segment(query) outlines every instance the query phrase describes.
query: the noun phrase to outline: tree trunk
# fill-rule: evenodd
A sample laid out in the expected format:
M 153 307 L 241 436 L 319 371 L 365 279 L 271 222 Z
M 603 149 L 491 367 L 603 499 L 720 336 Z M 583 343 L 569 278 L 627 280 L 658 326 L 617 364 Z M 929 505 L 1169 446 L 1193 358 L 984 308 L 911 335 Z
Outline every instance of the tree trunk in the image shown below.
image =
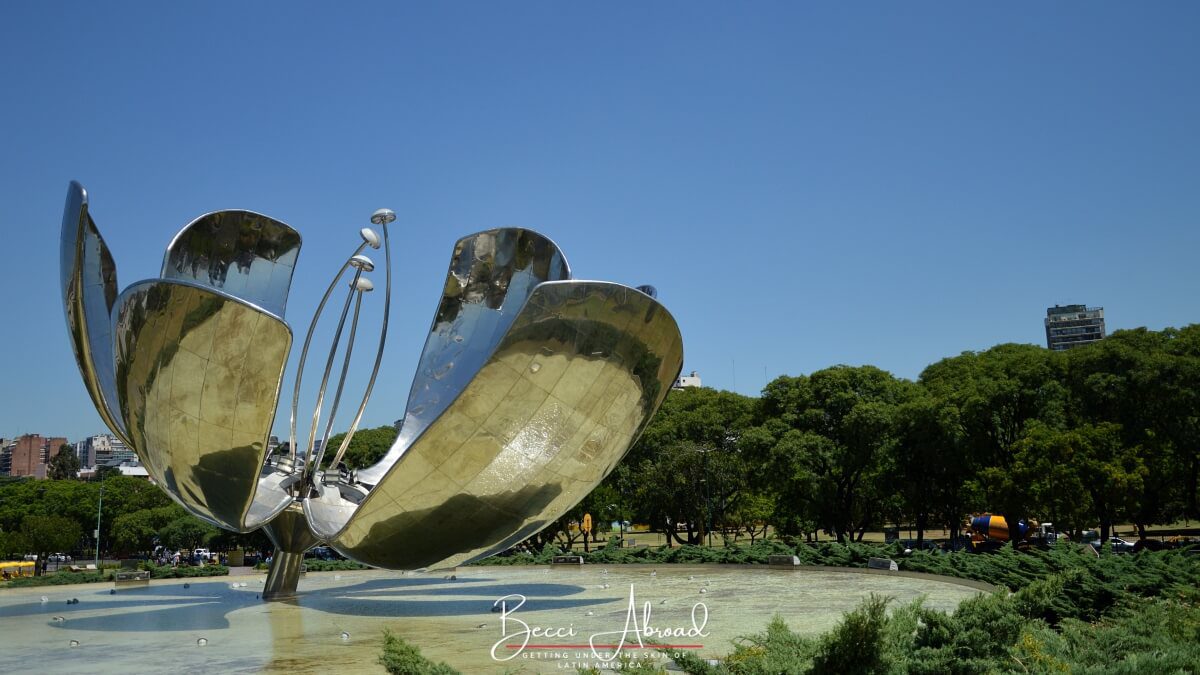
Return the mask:
M 916 533 L 916 540 L 918 549 L 920 549 L 923 541 L 927 518 L 926 514 L 922 512 L 917 514 L 916 523 L 917 528 Z
M 1019 545 L 1022 538 L 1020 534 L 1020 519 L 1017 513 L 1006 513 L 1002 514 L 1005 519 L 1008 526 L 1009 537 L 1009 541 L 1014 551 L 1019 549 Z
M 1187 480 L 1187 503 L 1186 512 L 1190 518 L 1200 517 L 1200 512 L 1198 512 L 1197 502 L 1198 474 L 1200 474 L 1200 454 L 1193 453 Z

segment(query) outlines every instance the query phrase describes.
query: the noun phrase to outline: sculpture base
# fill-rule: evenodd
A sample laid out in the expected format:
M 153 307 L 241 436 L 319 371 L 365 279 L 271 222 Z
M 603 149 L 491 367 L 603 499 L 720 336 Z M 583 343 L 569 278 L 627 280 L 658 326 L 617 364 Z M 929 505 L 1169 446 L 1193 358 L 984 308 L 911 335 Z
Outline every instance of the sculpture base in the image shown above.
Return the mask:
M 268 601 L 285 600 L 296 597 L 298 584 L 304 559 L 304 553 L 287 552 L 276 547 L 267 577 L 261 599 Z
M 262 598 L 269 601 L 290 599 L 296 597 L 298 582 L 303 570 L 304 552 L 319 542 L 308 528 L 299 502 L 293 502 L 274 519 L 264 526 L 263 530 L 276 546 L 266 581 Z

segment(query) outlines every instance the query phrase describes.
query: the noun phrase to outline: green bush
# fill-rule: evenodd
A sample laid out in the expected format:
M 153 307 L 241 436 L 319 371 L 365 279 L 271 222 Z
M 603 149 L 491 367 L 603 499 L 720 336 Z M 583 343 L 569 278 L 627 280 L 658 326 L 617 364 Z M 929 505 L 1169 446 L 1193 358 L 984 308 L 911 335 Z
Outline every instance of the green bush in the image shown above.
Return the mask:
M 324 560 L 313 558 L 304 560 L 305 569 L 310 572 L 329 571 L 356 570 L 369 569 L 369 566 L 350 560 Z
M 187 566 L 172 567 L 168 565 L 159 566 L 151 562 L 143 562 L 140 568 L 151 572 L 151 578 L 182 578 L 224 576 L 229 575 L 229 568 L 221 565 Z
M 92 583 L 111 581 L 111 574 L 96 572 L 58 572 L 51 574 L 34 577 L 21 577 L 10 580 L 6 586 L 11 588 Z
M 764 632 L 739 638 L 733 652 L 713 667 L 691 654 L 669 654 L 685 672 L 706 675 L 724 674 L 763 675 L 778 673 L 860 673 L 981 675 L 1000 672 L 1163 673 L 1195 673 L 1200 662 L 1200 605 L 1175 599 L 1143 598 L 1126 594 L 1096 623 L 1064 617 L 1057 628 L 1036 616 L 1061 603 L 1070 585 L 1070 581 L 1052 576 L 1043 584 L 1013 595 L 983 595 L 966 601 L 952 614 L 926 608 L 918 601 L 886 613 L 886 599 L 870 597 L 825 635 L 813 639 L 793 633 L 779 617 L 773 619 Z
M 379 663 L 390 673 L 394 675 L 459 675 L 459 672 L 442 662 L 434 662 L 422 656 L 418 648 L 385 629 L 383 650 L 379 658 Z

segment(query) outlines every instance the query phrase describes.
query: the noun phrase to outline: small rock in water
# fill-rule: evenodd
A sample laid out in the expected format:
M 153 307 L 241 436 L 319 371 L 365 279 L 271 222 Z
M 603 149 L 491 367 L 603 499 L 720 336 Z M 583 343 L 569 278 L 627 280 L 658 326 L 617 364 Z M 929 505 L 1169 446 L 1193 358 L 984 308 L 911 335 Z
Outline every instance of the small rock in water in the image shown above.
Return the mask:
M 48 597 L 43 595 L 40 599 L 41 603 L 45 603 L 48 602 Z
M 700 591 L 701 594 L 703 594 L 707 593 L 707 589 L 706 588 L 702 588 Z
M 603 583 L 603 588 L 606 589 L 610 588 L 610 584 L 606 583 L 604 585 Z
M 667 602 L 666 598 L 665 600 L 664 598 L 661 602 L 660 600 L 660 605 L 665 605 Z
M 182 587 L 186 589 L 190 588 L 190 583 L 184 583 Z
M 485 623 L 481 623 L 476 626 L 477 629 L 482 629 L 487 627 L 487 624 Z
M 110 589 L 110 595 L 114 595 L 116 594 L 116 590 L 114 589 Z
M 341 638 L 343 641 L 347 641 L 350 639 L 350 635 L 348 632 L 344 631 L 341 634 Z
M 652 571 L 650 576 L 655 577 L 657 576 L 657 572 L 656 571 Z
M 197 646 L 205 646 L 208 644 L 208 640 L 206 638 L 200 637 L 202 638 L 198 638 L 196 642 Z
M 52 619 L 53 622 L 58 623 L 63 623 L 65 622 L 65 618 L 61 616 L 54 616 Z
M 75 647 L 79 646 L 80 643 L 76 640 L 70 640 L 69 642 L 69 646 L 71 647 Z
M 457 580 L 457 576 L 455 575 L 450 575 L 449 579 L 452 580 Z
M 585 615 L 586 616 L 594 616 L 594 612 L 592 611 L 587 611 Z
M 692 581 L 696 578 L 692 575 L 689 575 L 688 580 L 690 581 Z

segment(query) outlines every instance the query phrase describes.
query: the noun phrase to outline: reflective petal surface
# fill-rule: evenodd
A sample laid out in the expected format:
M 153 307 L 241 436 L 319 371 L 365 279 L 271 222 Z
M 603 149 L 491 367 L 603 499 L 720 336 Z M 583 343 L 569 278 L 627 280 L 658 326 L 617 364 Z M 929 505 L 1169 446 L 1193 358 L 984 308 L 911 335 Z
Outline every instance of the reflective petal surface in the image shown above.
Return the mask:
M 165 256 L 161 276 L 165 279 L 185 280 L 212 287 L 261 307 L 279 317 L 283 317 L 291 281 L 301 245 L 300 234 L 286 224 L 257 213 L 241 210 L 224 210 L 204 215 L 185 226 L 170 243 Z
M 338 531 L 329 528 L 346 510 L 322 507 L 340 502 L 330 491 L 306 502 L 306 512 L 317 534 L 347 556 L 371 565 L 400 569 L 456 565 L 500 551 L 539 531 L 586 496 L 612 469 L 633 443 L 663 399 L 682 365 L 682 341 L 675 321 L 656 300 L 631 288 L 612 283 L 564 281 L 539 284 L 489 358 L 463 391 L 405 452 Z
M 118 292 L 115 263 L 89 212 L 87 193 L 79 183 L 72 181 L 68 188 L 60 236 L 60 270 L 65 313 L 73 350 L 86 387 L 100 416 L 115 434 L 128 442 L 125 423 L 116 406 L 110 313 Z
M 523 229 L 495 229 L 464 237 L 455 245 L 440 302 L 418 366 L 396 443 L 376 465 L 356 471 L 307 472 L 287 454 L 268 458 L 267 445 L 293 335 L 282 318 L 301 240 L 288 225 L 249 211 L 215 211 L 191 222 L 169 244 L 160 279 L 137 282 L 118 296 L 114 263 L 89 213 L 86 191 L 72 182 L 64 211 L 60 257 L 65 314 L 84 383 L 104 421 L 136 451 L 152 478 L 190 512 L 228 530 L 247 531 L 264 526 L 285 559 L 271 576 L 270 596 L 283 598 L 294 592 L 304 549 L 323 540 L 360 562 L 395 569 L 451 566 L 499 552 L 543 529 L 584 498 L 629 450 L 661 403 L 682 366 L 683 348 L 677 323 L 652 294 L 608 282 L 572 281 L 564 255 L 548 237 Z
M 509 228 L 486 231 L 467 236 L 456 242 L 448 270 L 444 290 L 417 368 L 397 440 L 387 455 L 374 466 L 360 471 L 359 481 L 374 485 L 395 463 L 405 450 L 457 397 L 491 354 L 536 286 L 542 282 L 569 279 L 570 271 L 564 256 L 553 242 L 539 233 L 524 229 Z
M 194 284 L 177 281 L 141 281 L 125 290 L 116 303 L 113 324 L 116 347 L 116 389 L 121 412 L 128 423 L 130 442 L 153 478 L 192 513 L 223 527 L 241 531 L 254 528 L 287 505 L 287 495 L 281 491 L 278 504 L 259 504 L 250 518 L 259 479 L 267 453 L 266 444 L 275 410 L 292 335 L 285 323 L 248 303 Z

